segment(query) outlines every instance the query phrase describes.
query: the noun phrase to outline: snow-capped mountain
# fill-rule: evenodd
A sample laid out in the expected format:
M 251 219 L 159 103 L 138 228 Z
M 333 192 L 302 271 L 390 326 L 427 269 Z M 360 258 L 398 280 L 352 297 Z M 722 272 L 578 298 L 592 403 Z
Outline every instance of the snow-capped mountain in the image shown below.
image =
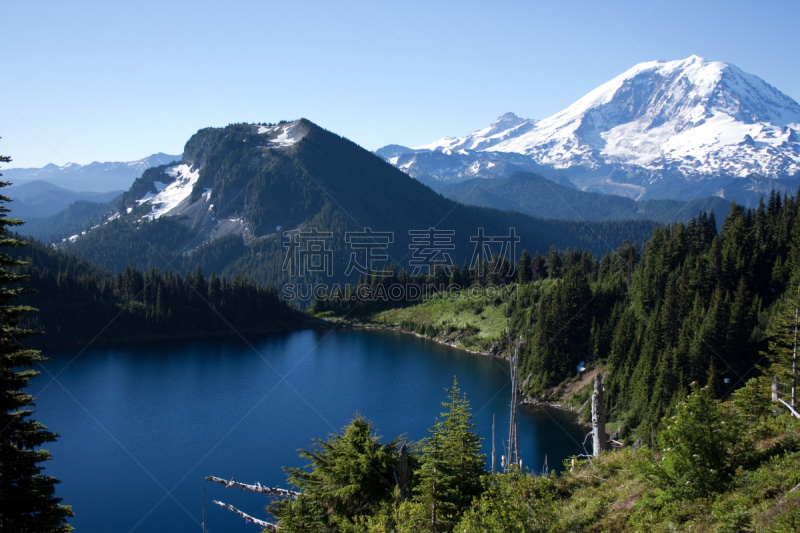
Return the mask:
M 522 119 L 511 113 L 505 114 L 489 127 L 460 138 L 447 137 L 430 144 L 402 151 L 394 144 L 391 158 L 385 155 L 386 148 L 375 152 L 411 175 L 429 181 L 431 177 L 446 181 L 460 181 L 468 177 L 495 177 L 478 171 L 467 176 L 462 169 L 477 160 L 518 162 L 517 156 L 524 156 L 547 173 L 562 173 L 583 188 L 640 197 L 656 183 L 665 180 L 729 179 L 754 175 L 774 178 L 800 175 L 800 105 L 759 78 L 729 64 L 692 56 L 680 61 L 652 61 L 639 64 L 589 93 L 564 110 L 540 121 Z M 433 167 L 431 153 L 447 159 L 447 166 Z
M 127 200 L 129 214 L 136 206 L 139 218 L 152 220 L 168 215 L 184 215 L 191 210 L 197 210 L 197 205 L 202 205 L 201 211 L 213 221 L 217 220 L 212 215 L 214 205 L 211 201 L 212 187 L 203 187 L 200 195 L 193 196 L 200 174 L 200 169 L 207 164 L 200 158 L 189 158 L 185 156 L 183 161 L 168 166 L 155 173 L 151 172 L 149 176 L 138 181 L 136 189 L 146 191 L 140 199 L 131 198 Z M 247 128 L 259 136 L 258 146 L 263 150 L 277 149 L 291 147 L 303 138 L 308 132 L 308 128 L 298 120 L 274 125 L 254 125 Z M 135 199 L 135 204 L 130 199 Z
M 535 126 L 536 121 L 529 119 L 523 119 L 512 113 L 506 113 L 486 128 L 472 133 L 464 137 L 446 137 L 428 145 L 412 148 L 396 145 L 389 145 L 375 151 L 376 155 L 382 157 L 401 170 L 436 189 L 448 184 L 475 178 L 498 178 L 507 176 L 516 171 L 542 172 L 541 168 L 528 155 L 509 152 L 493 152 L 491 148 L 509 139 L 529 131 Z
M 256 208 L 255 202 L 242 191 L 231 176 L 258 168 L 268 163 L 275 165 L 281 154 L 292 148 L 309 133 L 309 125 L 300 120 L 273 125 L 244 125 L 222 129 L 208 128 L 200 131 L 188 141 L 182 157 L 172 163 L 149 168 L 121 197 L 119 205 L 122 209 L 108 218 L 106 223 L 120 218 L 137 223 L 168 217 L 180 218 L 183 224 L 193 228 L 196 234 L 186 251 L 217 238 L 229 235 L 241 235 L 247 242 L 254 237 L 253 223 L 248 223 L 245 213 Z M 281 224 L 273 224 L 267 230 L 259 227 L 259 232 L 268 234 L 279 231 Z M 241 168 L 231 169 L 229 164 L 235 167 L 241 163 Z M 80 235 L 69 238 L 74 242 Z M 279 216 L 277 222 L 285 222 Z
M 446 137 L 430 144 L 419 147 L 416 149 L 439 150 L 445 153 L 467 153 L 467 151 L 492 151 L 492 148 L 508 140 L 524 135 L 534 129 L 536 121 L 532 119 L 523 119 L 510 112 L 501 116 L 487 128 L 471 133 L 464 138 L 452 137 Z
M 70 163 L 60 166 L 51 163 L 40 168 L 14 168 L 2 169 L 3 179 L 12 182 L 11 187 L 6 190 L 6 194 L 13 193 L 16 187 L 37 180 L 41 180 L 72 191 L 91 191 L 97 193 L 125 190 L 149 168 L 180 160 L 182 155 L 170 155 L 162 153 L 157 153 L 139 160 L 127 162 L 95 162 L 85 165 Z

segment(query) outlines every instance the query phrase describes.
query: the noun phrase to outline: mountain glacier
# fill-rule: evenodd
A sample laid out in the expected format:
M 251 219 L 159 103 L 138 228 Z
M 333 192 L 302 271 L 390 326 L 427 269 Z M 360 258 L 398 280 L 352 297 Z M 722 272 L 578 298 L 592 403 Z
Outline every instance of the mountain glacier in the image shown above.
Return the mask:
M 392 145 L 375 152 L 392 164 L 427 183 L 460 181 L 477 177 L 498 177 L 499 171 L 487 172 L 483 168 L 505 166 L 515 170 L 527 166 L 544 174 L 565 176 L 584 189 L 640 197 L 650 190 L 660 190 L 663 197 L 670 188 L 681 189 L 675 180 L 686 182 L 709 181 L 719 182 L 756 175 L 765 178 L 782 178 L 800 175 L 800 105 L 759 78 L 729 64 L 693 56 L 684 60 L 643 62 L 592 91 L 564 110 L 542 120 L 521 119 L 512 113 L 505 114 L 487 128 L 462 137 L 447 137 L 423 146 L 408 148 Z

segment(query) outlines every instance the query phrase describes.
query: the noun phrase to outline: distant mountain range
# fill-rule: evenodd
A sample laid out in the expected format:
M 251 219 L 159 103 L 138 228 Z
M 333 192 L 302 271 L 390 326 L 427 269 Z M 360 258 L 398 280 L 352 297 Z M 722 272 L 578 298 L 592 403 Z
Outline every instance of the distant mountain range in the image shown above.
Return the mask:
M 506 178 L 488 179 L 477 178 L 447 185 L 439 191 L 445 196 L 461 203 L 479 206 L 518 211 L 534 216 L 573 220 L 621 220 L 630 219 L 651 220 L 663 223 L 686 221 L 700 212 L 714 210 L 720 225 L 730 206 L 730 201 L 714 196 L 690 201 L 670 200 L 634 200 L 630 198 L 582 191 L 560 185 L 533 173 L 517 172 Z
M 5 194 L 15 197 L 21 197 L 23 193 L 15 193 L 16 189 L 31 181 L 45 181 L 62 188 L 74 191 L 87 191 L 103 193 L 114 191 L 127 190 L 136 178 L 140 177 L 147 168 L 180 160 L 182 155 L 170 155 L 162 153 L 158 153 L 136 161 L 126 162 L 95 162 L 85 165 L 70 163 L 60 166 L 49 164 L 40 168 L 14 168 L 0 169 L 3 179 L 13 184 L 5 190 Z
M 105 222 L 107 218 L 116 212 L 115 202 L 102 203 L 84 200 L 77 200 L 55 214 L 40 218 L 29 218 L 21 217 L 26 221 L 24 225 L 15 230 L 24 235 L 29 236 L 44 243 L 56 243 L 74 235 L 80 235 Z M 12 215 L 16 216 L 18 204 L 11 203 Z
M 752 74 L 748 74 L 733 65 L 692 56 L 681 61 L 653 61 L 639 64 L 594 90 L 564 110 L 541 120 L 524 119 L 508 112 L 487 128 L 462 137 L 448 137 L 413 149 L 391 144 L 374 152 L 393 165 L 439 190 L 444 184 L 475 178 L 501 178 L 520 170 L 536 172 L 547 177 L 565 176 L 581 189 L 638 198 L 695 198 L 712 194 L 727 194 L 729 189 L 741 189 L 734 179 L 770 180 L 800 177 L 800 104 Z M 798 179 L 779 183 L 779 187 L 796 189 Z
M 122 190 L 103 192 L 78 192 L 66 189 L 42 180 L 34 180 L 32 181 L 23 181 L 19 185 L 6 187 L 2 192 L 9 196 L 14 202 L 8 206 L 12 209 L 13 216 L 28 221 L 52 216 L 62 211 L 74 202 L 90 202 L 98 204 L 104 204 L 122 194 Z M 3 179 L 6 179 L 6 171 L 2 171 Z
M 291 278 L 285 268 L 287 231 L 329 231 L 333 278 L 315 273 L 326 282 L 357 278 L 357 270 L 345 275 L 354 250 L 346 242 L 346 232 L 390 232 L 394 235 L 385 252 L 389 260 L 408 267 L 413 256 L 411 230 L 453 230 L 447 257 L 459 264 L 471 259 L 475 246 L 471 239 L 483 228 L 485 235 L 506 236 L 513 227 L 520 240 L 515 250 L 546 251 L 551 245 L 591 250 L 598 253 L 620 246 L 624 239 L 643 241 L 655 227 L 653 221 L 574 221 L 541 219 L 515 212 L 462 205 L 444 197 L 355 144 L 308 121 L 300 120 L 273 125 L 241 124 L 200 130 L 187 142 L 181 161 L 148 169 L 118 201 L 118 211 L 99 226 L 63 242 L 60 246 L 102 267 L 117 271 L 128 266 L 191 269 L 199 265 L 206 271 L 231 276 L 237 272 L 263 283 L 285 283 Z

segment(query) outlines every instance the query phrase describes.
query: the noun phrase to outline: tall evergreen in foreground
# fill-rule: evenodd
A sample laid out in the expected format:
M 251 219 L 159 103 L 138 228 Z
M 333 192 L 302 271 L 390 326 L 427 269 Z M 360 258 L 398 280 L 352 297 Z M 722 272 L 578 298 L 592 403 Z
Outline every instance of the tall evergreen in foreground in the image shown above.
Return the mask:
M 288 532 L 306 532 L 329 533 L 353 530 L 360 519 L 375 514 L 391 500 L 396 482 L 395 473 L 398 467 L 398 452 L 403 443 L 400 439 L 385 443 L 380 442 L 373 425 L 358 414 L 341 434 L 331 434 L 328 440 L 315 439 L 315 449 L 301 451 L 299 456 L 310 461 L 308 470 L 301 468 L 286 468 L 290 483 L 302 493 L 295 501 L 286 499 L 268 508 L 280 521 L 282 529 Z
M 449 401 L 442 404 L 447 410 L 441 413 L 442 420 L 437 422 L 430 429 L 431 436 L 423 443 L 420 469 L 417 473 L 419 484 L 416 489 L 415 502 L 422 505 L 416 509 L 429 521 L 425 528 L 433 533 L 452 531 L 461 514 L 470 506 L 473 498 L 480 495 L 483 489 L 481 477 L 485 472 L 484 463 L 486 456 L 481 453 L 481 438 L 472 430 L 475 426 L 466 396 L 458 387 L 458 380 L 454 378 L 452 389 L 448 389 Z
M 26 291 L 16 286 L 28 277 L 14 273 L 13 268 L 23 263 L 0 251 L 0 533 L 61 532 L 71 531 L 72 527 L 66 524 L 66 518 L 73 515 L 71 508 L 60 504 L 61 498 L 54 498 L 56 479 L 42 474 L 42 462 L 51 458 L 49 451 L 38 448 L 44 443 L 54 441 L 57 436 L 40 423 L 29 418 L 34 397 L 22 391 L 38 372 L 29 368 L 46 360 L 38 351 L 25 349 L 18 340 L 35 333 L 18 327 L 19 315 L 33 308 L 14 305 L 14 299 Z M 7 218 L 9 209 L 0 203 L 0 248 L 25 246 L 24 242 L 9 237 L 8 227 L 22 225 L 22 220 Z M 0 202 L 10 202 L 10 198 L 0 195 Z M 0 155 L 0 162 L 9 162 L 10 158 Z M 9 182 L 0 182 L 0 187 L 8 186 Z

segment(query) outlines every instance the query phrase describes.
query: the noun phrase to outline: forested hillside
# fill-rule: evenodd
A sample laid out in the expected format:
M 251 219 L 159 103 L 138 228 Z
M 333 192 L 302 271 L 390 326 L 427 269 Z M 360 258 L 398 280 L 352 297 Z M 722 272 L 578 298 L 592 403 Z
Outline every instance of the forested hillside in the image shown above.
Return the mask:
M 668 223 L 688 220 L 703 211 L 713 210 L 724 216 L 731 202 L 716 196 L 695 199 L 690 201 L 672 200 L 635 200 L 627 197 L 583 191 L 561 185 L 534 173 L 517 172 L 508 177 L 495 179 L 474 179 L 446 186 L 440 191 L 444 196 L 465 204 L 518 211 L 532 216 L 571 220 L 651 220 L 662 223 Z
M 756 365 L 767 363 L 762 356 L 772 313 L 780 313 L 796 289 L 800 270 L 800 224 L 796 224 L 798 211 L 796 197 L 773 196 L 753 210 L 733 205 L 718 235 L 714 220 L 704 215 L 687 223 L 657 228 L 642 249 L 629 244 L 597 261 L 574 254 L 566 257 L 551 256 L 546 262 L 548 277 L 558 279 L 545 291 L 538 289 L 542 281 L 524 285 L 514 306 L 511 324 L 526 340 L 522 369 L 525 392 L 537 398 L 548 397 L 556 384 L 575 374 L 579 361 L 605 365 L 606 412 L 618 425 L 619 437 L 631 441 L 650 434 L 680 399 L 685 398 L 693 381 L 710 387 L 723 398 L 758 373 Z
M 443 197 L 356 144 L 304 120 L 289 123 L 304 135 L 290 145 L 274 145 L 258 131 L 272 127 L 244 124 L 199 130 L 186 144 L 183 163 L 200 173 L 185 201 L 168 214 L 151 221 L 146 218 L 152 206 L 143 200 L 173 180 L 166 166 L 150 168 L 119 201 L 120 217 L 63 246 L 66 250 L 117 273 L 129 265 L 139 268 L 165 268 L 166 263 L 190 273 L 198 265 L 212 265 L 218 275 L 232 276 L 239 271 L 255 282 L 281 285 L 289 279 L 284 269 L 286 230 L 332 232 L 325 245 L 332 251 L 333 279 L 355 281 L 358 275 L 345 276 L 352 249 L 345 243 L 345 233 L 370 229 L 375 232 L 390 232 L 394 235 L 386 250 L 389 260 L 407 266 L 412 238 L 408 231 L 433 229 L 453 231 L 451 259 L 459 264 L 472 256 L 475 246 L 471 240 L 482 227 L 487 236 L 505 236 L 513 228 L 521 240 L 517 248 L 546 251 L 550 246 L 580 248 L 600 253 L 618 246 L 625 240 L 644 240 L 656 224 L 648 220 L 592 222 L 540 219 L 517 213 L 463 205 Z M 310 281 L 331 281 L 311 274 Z
M 120 342 L 125 340 L 196 336 L 242 332 L 267 331 L 296 327 L 303 322 L 303 316 L 280 299 L 274 287 L 259 287 L 240 276 L 230 279 L 222 278 L 213 273 L 206 277 L 200 268 L 184 276 L 171 271 L 154 269 L 142 271 L 129 266 L 115 276 L 81 259 L 52 249 L 33 240 L 29 245 L 12 251 L 12 257 L 28 262 L 18 271 L 30 277 L 25 287 L 35 291 L 20 298 L 21 303 L 37 308 L 37 312 L 24 315 L 21 322 L 25 328 L 44 331 L 45 335 L 31 340 L 47 344 L 86 343 L 90 341 Z
M 61 211 L 48 217 L 31 219 L 26 220 L 25 229 L 26 234 L 32 236 L 39 241 L 47 243 L 58 243 L 63 240 L 90 230 L 106 221 L 114 212 L 114 202 L 104 203 L 83 200 L 79 200 L 71 204 Z

